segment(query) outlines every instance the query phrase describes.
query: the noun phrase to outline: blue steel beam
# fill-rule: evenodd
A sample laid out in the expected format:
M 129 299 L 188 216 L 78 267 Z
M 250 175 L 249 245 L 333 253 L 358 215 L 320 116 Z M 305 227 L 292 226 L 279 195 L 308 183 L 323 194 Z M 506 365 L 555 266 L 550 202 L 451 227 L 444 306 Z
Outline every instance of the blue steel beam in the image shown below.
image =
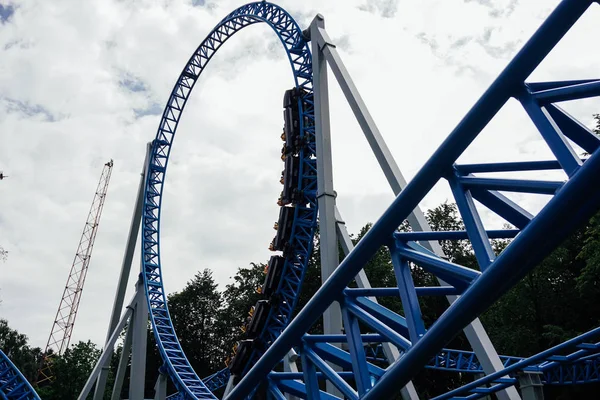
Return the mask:
M 240 382 L 227 398 L 240 399 L 250 392 L 255 381 L 266 375 L 275 363 L 283 357 L 290 346 L 295 344 L 332 301 L 338 300 L 346 286 L 382 244 L 388 243 L 389 237 L 439 179 L 448 174 L 456 160 L 511 96 L 520 95 L 526 78 L 590 5 L 592 1 L 566 0 L 559 5 L 434 154 L 362 239 L 289 326 Z M 554 149 L 559 161 L 571 178 L 535 218 L 528 222 L 521 233 L 455 303 L 441 316 L 421 339 L 410 347 L 402 358 L 393 365 L 362 399 L 388 398 L 407 382 L 442 346 L 511 287 L 577 227 L 587 220 L 600 206 L 600 189 L 588 185 L 600 171 L 600 158 L 595 154 L 581 166 L 579 159 L 572 157 L 567 144 L 560 145 L 560 134 L 538 105 L 528 108 L 549 145 Z M 498 381 L 500 386 L 514 383 L 514 380 Z
M 551 117 L 563 133 L 567 137 L 581 147 L 587 152 L 591 154 L 600 146 L 600 138 L 596 135 L 588 128 L 574 118 L 558 106 L 553 104 L 548 104 L 546 108 Z
M 467 231 L 425 231 L 421 232 L 399 232 L 394 234 L 395 238 L 402 241 L 415 241 L 444 240 L 465 240 L 469 239 Z M 487 230 L 486 233 L 489 239 L 512 239 L 521 231 L 517 229 L 504 229 L 502 230 Z
M 586 333 L 576 337 L 554 347 L 522 360 L 515 363 L 498 372 L 476 380 L 457 389 L 448 392 L 435 398 L 434 400 L 440 400 L 451 399 L 458 395 L 464 395 L 468 393 L 473 393 L 472 390 L 484 385 L 489 384 L 510 373 L 522 370 L 528 367 L 536 366 L 544 361 L 569 348 L 576 346 L 600 335 L 600 328 L 596 328 Z
M 8 400 L 41 400 L 30 384 L 2 350 L 0 350 L 0 398 Z
M 555 160 L 547 160 L 545 161 L 531 161 L 509 162 L 488 163 L 470 164 L 457 164 L 453 167 L 462 174 L 466 175 L 470 173 L 485 173 L 504 172 L 527 171 L 556 170 L 561 168 L 560 164 Z
M 492 190 L 529 193 L 553 195 L 563 186 L 564 182 L 514 179 L 488 178 L 481 178 L 469 176 L 464 176 L 457 179 L 462 186 L 469 188 L 477 188 L 487 190 Z
M 600 96 L 600 81 L 595 81 L 591 82 L 588 82 L 572 85 L 532 92 L 531 95 L 542 104 L 559 102 L 586 98 Z

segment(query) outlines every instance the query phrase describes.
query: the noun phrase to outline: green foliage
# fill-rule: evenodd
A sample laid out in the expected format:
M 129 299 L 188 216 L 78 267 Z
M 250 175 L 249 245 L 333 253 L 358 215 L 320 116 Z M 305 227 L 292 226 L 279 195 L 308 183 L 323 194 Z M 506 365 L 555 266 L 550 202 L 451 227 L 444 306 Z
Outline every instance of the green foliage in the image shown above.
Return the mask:
M 579 259 L 584 261 L 585 265 L 582 270 L 580 275 L 576 279 L 576 288 L 581 294 L 591 298 L 599 298 L 600 294 L 600 215 L 596 215 L 592 220 L 586 231 L 586 237 L 582 249 L 578 256 Z
M 236 274 L 233 278 L 233 283 L 227 285 L 222 294 L 223 302 L 223 306 L 219 312 L 218 324 L 216 325 L 217 334 L 221 340 L 222 352 L 219 357 L 220 367 L 224 367 L 223 361 L 232 353 L 232 349 L 234 345 L 243 335 L 242 326 L 248 319 L 250 310 L 262 296 L 257 292 L 257 288 L 263 285 L 265 264 L 259 263 L 251 263 L 249 268 L 239 268 Z
M 11 360 L 29 381 L 33 381 L 36 377 L 38 366 L 41 359 L 41 350 L 38 348 L 32 348 L 27 344 L 28 340 L 27 336 L 18 332 L 10 328 L 6 320 L 0 318 L 0 348 Z
M 186 353 L 196 371 L 201 377 L 210 374 L 223 365 L 218 361 L 217 356 L 222 350 L 221 342 L 216 327 L 218 316 L 218 311 L 221 307 L 221 295 L 218 291 L 210 270 L 206 269 L 196 274 L 181 292 L 168 295 L 169 308 L 175 329 L 182 346 L 186 349 Z
M 57 356 L 53 357 L 52 366 L 52 371 L 54 378 L 52 383 L 38 390 L 38 392 L 43 400 L 53 400 L 76 399 L 86 382 L 95 364 L 101 353 L 95 344 L 90 341 L 85 342 L 80 341 L 66 350 L 62 356 Z

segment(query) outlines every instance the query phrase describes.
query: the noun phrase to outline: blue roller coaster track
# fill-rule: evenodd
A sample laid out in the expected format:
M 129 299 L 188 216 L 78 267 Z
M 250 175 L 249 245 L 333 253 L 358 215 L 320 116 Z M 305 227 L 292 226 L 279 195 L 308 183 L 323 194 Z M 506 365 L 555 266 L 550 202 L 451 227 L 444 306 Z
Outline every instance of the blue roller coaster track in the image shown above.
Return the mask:
M 292 68 L 303 146 L 297 153 L 299 177 L 296 190 L 303 196 L 293 204 L 293 221 L 283 269 L 274 292 L 264 299 L 270 304 L 235 386 L 226 399 L 244 399 L 252 396 L 261 381 L 272 398 L 283 400 L 286 393 L 309 399 L 337 399 L 320 390 L 319 381 L 328 379 L 349 399 L 391 399 L 422 368 L 482 374 L 482 366 L 473 352 L 443 348 L 460 330 L 489 307 L 566 238 L 600 209 L 600 186 L 594 184 L 600 172 L 599 138 L 555 103 L 600 96 L 600 79 L 529 83 L 525 80 L 594 1 L 588 0 L 563 0 L 400 194 L 298 315 L 291 321 L 311 252 L 317 213 L 316 196 L 315 115 L 310 40 L 286 11 L 271 3 L 257 2 L 244 5 L 226 16 L 199 46 L 181 73 L 165 107 L 152 150 L 145 184 L 142 233 L 143 277 L 152 326 L 165 369 L 179 392 L 172 399 L 215 399 L 213 392 L 225 385 L 231 375 L 228 367 L 202 380 L 194 372 L 179 343 L 170 318 L 163 285 L 159 244 L 160 210 L 169 154 L 183 109 L 200 74 L 221 45 L 242 28 L 260 22 L 268 24 L 280 38 Z M 442 394 L 435 399 L 477 399 L 518 383 L 516 373 L 523 371 L 541 374 L 543 384 L 557 385 L 600 382 L 600 328 L 595 329 L 528 358 L 500 356 L 504 369 Z M 510 98 L 518 100 L 555 157 L 548 160 L 459 165 L 457 159 Z M 438 181 L 447 180 L 465 225 L 465 231 L 437 232 L 397 232 L 397 228 Z M 394 288 L 349 289 L 348 285 L 380 246 L 389 248 L 398 285 Z M 425 241 L 470 240 L 480 268 L 476 270 L 444 260 L 420 245 Z M 37 395 L 6 356 L 0 352 L 0 395 L 4 399 L 38 399 Z M 315 335 L 306 333 L 334 300 L 340 303 L 346 332 L 339 335 Z M 461 295 L 436 322 L 425 327 L 417 297 L 434 295 Z M 565 171 L 565 181 L 551 181 L 498 178 L 479 174 L 547 170 Z M 534 216 L 502 192 L 545 194 L 551 198 Z M 416 264 L 448 283 L 441 287 L 414 287 L 408 263 Z M 517 228 L 509 230 L 487 230 L 475 205 L 475 200 Z M 279 364 L 291 348 L 301 356 L 302 372 L 280 372 Z M 404 317 L 368 299 L 381 296 L 397 296 L 404 305 Z M 388 363 L 380 347 L 366 344 L 391 343 L 401 350 L 401 357 L 385 369 L 380 365 Z M 508 238 L 511 242 L 498 256 L 493 252 L 489 239 Z M 578 157 L 570 143 L 575 143 L 590 155 L 586 158 Z M 333 370 L 328 363 L 337 364 L 343 371 Z M 361 326 L 368 326 L 369 332 L 361 332 Z
M 30 384 L 24 377 L 21 372 L 17 369 L 4 352 L 0 350 L 0 398 L 3 400 L 41 400 Z
M 257 2 L 242 6 L 225 17 L 210 33 L 193 54 L 179 76 L 162 116 L 157 135 L 152 145 L 151 155 L 145 187 L 142 230 L 143 275 L 151 321 L 158 346 L 167 371 L 178 390 L 191 398 L 206 399 L 215 398 L 208 386 L 212 386 L 209 378 L 205 383 L 196 375 L 184 353 L 176 336 L 167 306 L 161 271 L 159 243 L 159 225 L 163 186 L 170 152 L 179 121 L 190 94 L 205 67 L 222 44 L 244 27 L 261 22 L 268 24 L 278 36 L 287 54 L 292 69 L 295 87 L 302 95 L 298 97 L 298 107 L 300 111 L 300 135 L 306 145 L 298 151 L 299 166 L 298 193 L 303 193 L 303 199 L 293 207 L 293 224 L 283 272 L 277 289 L 271 299 L 272 304 L 277 298 L 277 307 L 271 307 L 251 355 L 247 362 L 247 366 L 258 360 L 264 351 L 279 335 L 289 322 L 296 304 L 312 248 L 317 215 L 316 194 L 316 163 L 314 139 L 314 115 L 312 103 L 312 82 L 311 57 L 309 47 L 298 25 L 289 14 L 276 5 L 265 2 Z

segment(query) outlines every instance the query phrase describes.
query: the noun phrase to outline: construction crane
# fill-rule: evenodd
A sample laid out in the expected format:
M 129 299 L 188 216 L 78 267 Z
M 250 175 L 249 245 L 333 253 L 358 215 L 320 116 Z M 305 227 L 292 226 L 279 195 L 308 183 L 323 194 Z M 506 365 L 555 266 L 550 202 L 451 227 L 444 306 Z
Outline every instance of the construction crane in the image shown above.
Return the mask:
M 45 350 L 43 360 L 39 370 L 37 382 L 38 386 L 43 383 L 54 379 L 51 368 L 53 356 L 61 355 L 68 348 L 74 325 L 88 268 L 97 231 L 108 188 L 114 160 L 110 159 L 104 166 L 84 228 L 64 290 Z

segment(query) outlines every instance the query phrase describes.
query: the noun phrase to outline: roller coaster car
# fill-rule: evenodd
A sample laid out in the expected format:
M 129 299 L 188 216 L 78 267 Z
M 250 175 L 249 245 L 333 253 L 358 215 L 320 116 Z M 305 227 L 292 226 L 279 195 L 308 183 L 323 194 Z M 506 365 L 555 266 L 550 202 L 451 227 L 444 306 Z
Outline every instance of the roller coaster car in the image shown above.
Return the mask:
M 282 153 L 284 155 L 298 152 L 302 146 L 302 142 L 300 132 L 300 108 L 298 101 L 301 96 L 306 93 L 303 89 L 299 90 L 294 88 L 285 92 L 283 101 L 284 113 L 284 133 L 281 138 L 285 140 L 285 144 Z
M 285 167 L 284 172 L 282 202 L 286 204 L 292 203 L 297 201 L 301 197 L 298 191 L 299 169 L 300 165 L 300 161 L 298 157 L 290 156 L 285 159 Z
M 269 313 L 271 306 L 268 300 L 259 300 L 256 304 L 254 313 L 246 331 L 247 337 L 253 339 L 259 335 L 265 323 Z
M 287 242 L 289 241 L 291 234 L 294 221 L 294 215 L 295 209 L 292 207 L 281 207 L 278 222 L 278 226 L 277 233 L 273 241 L 273 249 L 283 251 Z
M 271 256 L 268 265 L 268 269 L 261 291 L 261 293 L 267 297 L 270 297 L 272 293 L 276 290 L 279 284 L 282 275 L 285 262 L 285 258 L 280 256 Z
M 254 342 L 251 338 L 238 342 L 237 348 L 234 356 L 229 366 L 230 371 L 232 375 L 239 375 L 242 373 L 245 366 L 247 364 L 252 353 Z

